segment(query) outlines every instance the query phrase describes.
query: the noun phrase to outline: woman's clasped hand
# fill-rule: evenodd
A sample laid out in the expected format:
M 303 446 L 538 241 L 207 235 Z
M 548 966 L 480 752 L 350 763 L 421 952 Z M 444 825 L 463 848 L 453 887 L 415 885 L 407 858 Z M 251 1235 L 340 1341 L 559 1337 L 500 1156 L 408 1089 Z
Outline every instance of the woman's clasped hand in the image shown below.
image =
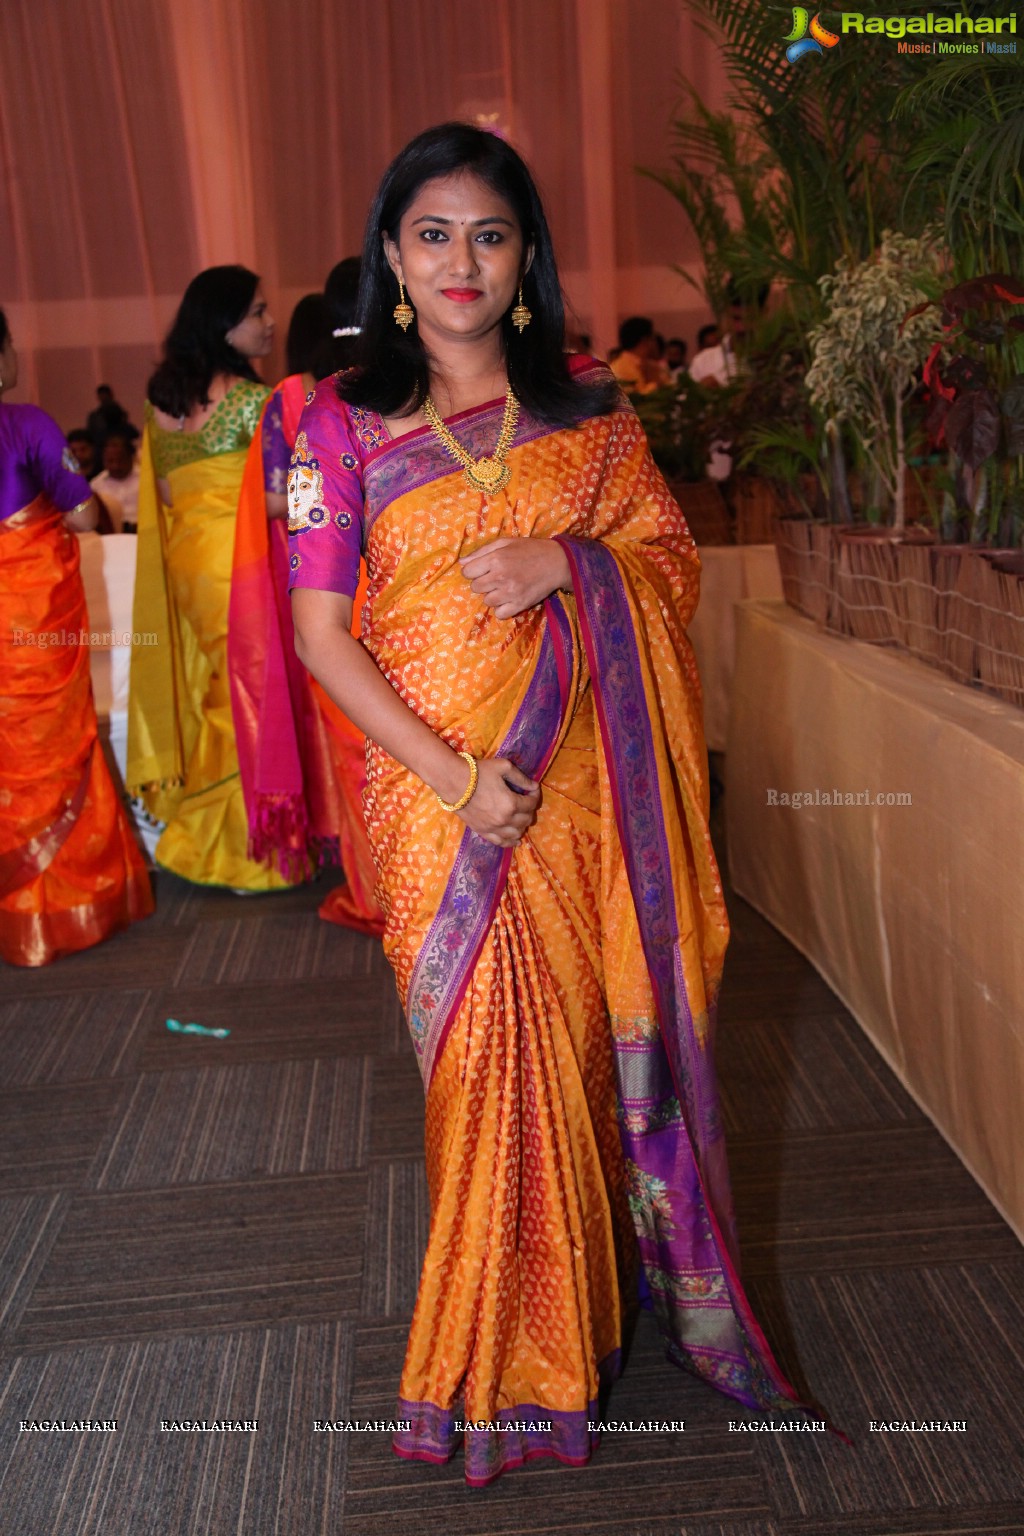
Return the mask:
M 520 770 L 506 757 L 479 759 L 477 786 L 470 800 L 458 813 L 471 830 L 486 841 L 498 846 L 515 846 L 535 819 L 540 799 L 540 785 Z
M 567 558 L 560 544 L 552 539 L 519 537 L 495 539 L 459 561 L 460 565 L 473 590 L 494 612 L 498 619 L 512 618 L 539 604 L 557 590 L 571 587 L 571 577 Z

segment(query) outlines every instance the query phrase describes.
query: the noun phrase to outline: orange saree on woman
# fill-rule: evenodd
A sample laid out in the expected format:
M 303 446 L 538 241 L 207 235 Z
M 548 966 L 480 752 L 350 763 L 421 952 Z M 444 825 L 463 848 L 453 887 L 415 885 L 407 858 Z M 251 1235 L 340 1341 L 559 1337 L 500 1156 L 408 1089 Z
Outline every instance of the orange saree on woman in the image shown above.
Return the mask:
M 327 380 L 303 415 L 292 471 L 311 479 L 315 492 L 292 525 L 292 584 L 351 592 L 360 547 L 371 575 L 362 642 L 408 705 L 456 750 L 507 756 L 544 786 L 536 822 L 513 850 L 480 840 L 409 771 L 371 744 L 365 805 L 386 915 L 385 948 L 395 971 L 426 1088 L 426 1152 L 432 1221 L 400 1389 L 398 1454 L 442 1461 L 464 1442 L 468 1482 L 479 1485 L 537 1455 L 579 1465 L 590 1457 L 599 1385 L 617 1373 L 625 1323 L 639 1293 L 655 1309 L 670 1359 L 746 1405 L 791 1412 L 800 1407 L 772 1357 L 739 1281 L 724 1144 L 712 1059 L 713 1021 L 729 927 L 707 825 L 707 785 L 698 678 L 685 631 L 698 599 L 698 554 L 629 405 L 561 430 L 521 414 L 505 491 L 491 497 L 474 490 L 425 428 L 391 441 L 379 416 L 341 403 Z M 569 558 L 574 588 L 511 620 L 498 620 L 461 574 L 458 559 L 497 537 L 559 538 Z M 459 440 L 475 457 L 492 451 L 503 409 L 501 400 L 451 418 Z M 575 373 L 601 366 L 578 358 Z
M 249 829 L 249 855 L 259 861 L 274 860 L 285 875 L 295 878 L 311 873 L 320 862 L 340 862 L 346 881 L 330 891 L 318 910 L 325 919 L 378 936 L 383 931 L 383 917 L 374 895 L 376 877 L 361 809 L 365 772 L 365 738 L 333 704 L 296 657 L 288 593 L 288 553 L 285 520 L 267 518 L 266 491 L 285 492 L 287 471 L 306 394 L 301 375 L 291 375 L 278 386 L 267 403 L 247 457 L 236 521 L 228 631 L 228 659 L 234 727 Z M 357 598 L 355 624 L 362 605 Z
M 0 488 L 0 757 L 0 956 L 9 963 L 34 967 L 94 944 L 153 910 L 149 879 L 98 741 L 90 677 L 89 629 L 76 535 L 65 527 L 61 516 L 89 498 L 89 485 L 62 460 L 63 440 L 55 423 L 33 406 L 1 406 L 0 453 L 6 460 Z M 9 512 L 2 502 L 19 500 L 35 488 L 33 499 Z

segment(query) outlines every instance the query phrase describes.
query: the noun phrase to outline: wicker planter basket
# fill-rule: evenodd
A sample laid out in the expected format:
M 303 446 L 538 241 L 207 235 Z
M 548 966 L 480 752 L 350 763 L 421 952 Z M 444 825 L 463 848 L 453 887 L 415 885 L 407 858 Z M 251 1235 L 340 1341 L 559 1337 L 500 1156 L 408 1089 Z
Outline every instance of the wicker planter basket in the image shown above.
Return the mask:
M 896 587 L 894 592 L 900 643 L 906 650 L 919 659 L 947 671 L 961 681 L 970 682 L 974 675 L 973 642 L 962 631 L 961 603 L 957 589 L 963 558 L 971 558 L 971 551 L 965 546 L 914 541 L 894 544 Z
M 834 530 L 836 552 L 833 570 L 833 598 L 827 623 L 833 631 L 877 644 L 896 644 L 900 642 L 900 624 L 895 597 L 897 582 L 894 547 L 895 538 L 891 530 L 872 527 L 842 527 Z
M 828 617 L 832 582 L 831 568 L 834 556 L 832 528 L 827 525 L 796 518 L 780 518 L 775 524 L 775 538 L 785 601 L 816 623 L 825 625 Z
M 965 576 L 970 575 L 970 590 L 963 595 L 973 603 L 973 616 L 977 639 L 976 661 L 978 678 L 982 686 L 1019 707 L 1024 707 L 1024 554 L 1014 553 L 979 554 L 974 560 L 964 562 Z
M 736 544 L 772 543 L 776 536 L 776 526 L 788 509 L 771 483 L 757 476 L 743 475 L 737 477 L 732 492 L 732 497 L 736 520 Z
M 876 644 L 896 645 L 966 685 L 978 685 L 1019 707 L 1024 707 L 1024 555 L 1019 551 L 988 551 L 965 545 L 940 545 L 931 530 L 908 528 L 900 539 L 889 529 L 826 525 L 782 518 L 775 524 L 776 540 L 785 600 L 806 616 L 834 632 Z

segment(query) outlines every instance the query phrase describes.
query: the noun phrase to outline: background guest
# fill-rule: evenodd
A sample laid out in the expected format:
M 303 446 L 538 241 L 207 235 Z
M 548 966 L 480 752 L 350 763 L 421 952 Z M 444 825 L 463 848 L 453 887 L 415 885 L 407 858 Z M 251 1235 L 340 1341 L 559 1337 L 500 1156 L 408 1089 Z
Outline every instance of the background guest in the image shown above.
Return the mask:
M 721 334 L 717 322 L 709 322 L 699 329 L 697 339 L 697 351 L 695 357 L 708 348 L 713 348 L 718 346 L 721 338 Z
M 68 432 L 66 441 L 76 462 L 76 469 L 86 480 L 90 480 L 99 470 L 100 464 L 96 448 L 91 435 L 85 428 L 77 428 Z
M 619 328 L 619 350 L 611 364 L 612 372 L 627 392 L 637 394 L 650 393 L 666 382 L 658 356 L 658 345 L 652 319 L 640 316 L 633 316 L 623 321 Z
M 112 433 L 107 439 L 103 452 L 103 469 L 91 482 L 93 491 L 102 501 L 110 520 L 112 532 L 136 533 L 137 509 L 140 475 L 128 437 Z
M 17 382 L 17 358 L 4 314 L 0 311 L 0 778 L 0 956 L 9 963 L 35 967 L 94 944 L 152 911 L 150 883 L 98 740 L 88 645 L 76 643 L 88 624 L 76 533 L 94 527 L 98 507 L 56 423 L 36 405 L 2 403 L 2 392 Z
M 274 327 L 257 275 L 238 265 L 205 269 L 189 284 L 164 347 L 164 357 L 149 382 L 138 507 L 138 545 L 134 628 L 157 633 L 157 644 L 133 650 L 129 704 L 128 782 L 153 817 L 167 824 L 156 848 L 156 862 L 191 881 L 246 891 L 270 890 L 295 882 L 247 856 L 249 836 L 232 717 L 227 658 L 230 589 L 237 506 L 247 451 L 270 391 L 259 382 L 252 363 L 271 350 Z
M 686 341 L 678 337 L 672 337 L 665 343 L 664 362 L 669 382 L 676 383 L 680 377 L 686 373 L 686 361 L 688 348 Z
M 87 430 L 93 441 L 98 458 L 102 460 L 104 446 L 109 436 L 116 433 L 126 438 L 133 447 L 139 436 L 139 431 L 131 422 L 125 409 L 117 402 L 110 385 L 102 384 L 97 387 L 98 406 L 89 413 L 87 420 Z

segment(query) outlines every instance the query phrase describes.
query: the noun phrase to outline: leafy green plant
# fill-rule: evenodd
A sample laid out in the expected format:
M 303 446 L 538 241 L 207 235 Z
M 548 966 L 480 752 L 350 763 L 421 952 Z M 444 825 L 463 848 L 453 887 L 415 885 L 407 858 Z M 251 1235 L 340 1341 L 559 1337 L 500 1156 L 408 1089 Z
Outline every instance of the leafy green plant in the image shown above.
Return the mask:
M 823 276 L 819 283 L 827 313 L 811 335 L 813 361 L 805 379 L 811 400 L 831 421 L 847 424 L 879 480 L 892 507 L 894 527 L 901 532 L 905 524 L 906 406 L 917 387 L 919 372 L 942 337 L 938 317 L 927 301 L 940 288 L 940 255 L 933 238 L 913 238 L 886 229 L 876 252 L 862 262 L 840 257 L 834 273 Z
M 732 390 L 708 389 L 686 376 L 681 379 L 678 386 L 666 386 L 645 394 L 630 395 L 631 400 L 645 429 L 654 459 L 668 479 L 697 481 L 704 477 L 712 441 L 721 436 L 720 425 Z

